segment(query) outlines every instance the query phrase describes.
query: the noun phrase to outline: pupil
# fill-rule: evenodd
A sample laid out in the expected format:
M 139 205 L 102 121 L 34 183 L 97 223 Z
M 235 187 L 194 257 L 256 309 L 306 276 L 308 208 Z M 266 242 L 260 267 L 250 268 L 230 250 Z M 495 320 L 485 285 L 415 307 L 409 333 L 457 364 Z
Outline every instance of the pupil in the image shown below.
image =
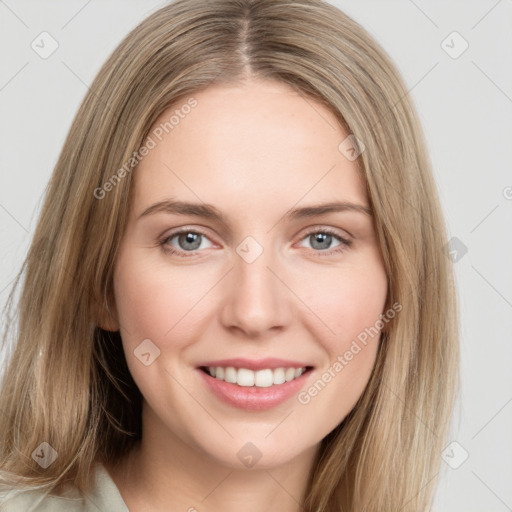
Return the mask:
M 200 245 L 200 236 L 203 236 L 202 235 L 195 233 L 190 233 L 190 232 L 180 236 L 180 242 L 183 242 L 183 248 L 185 248 L 191 250 L 197 249 Z
M 320 247 L 316 247 L 313 243 L 313 247 L 319 249 L 325 249 L 329 247 L 331 241 L 332 235 L 330 235 L 326 233 L 318 233 L 314 235 L 313 234 L 315 241 L 315 245 L 317 242 L 322 246 Z

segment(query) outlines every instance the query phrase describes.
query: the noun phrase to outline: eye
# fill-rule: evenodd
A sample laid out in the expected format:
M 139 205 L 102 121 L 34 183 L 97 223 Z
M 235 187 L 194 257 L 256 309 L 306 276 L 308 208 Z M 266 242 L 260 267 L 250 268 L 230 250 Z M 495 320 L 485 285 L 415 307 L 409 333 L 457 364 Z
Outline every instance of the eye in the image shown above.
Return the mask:
M 320 229 L 319 228 L 310 231 L 301 239 L 310 241 L 310 248 L 317 252 L 319 256 L 326 256 L 342 252 L 349 248 L 352 242 L 342 237 L 333 230 L 329 228 L 324 228 Z M 335 245 L 335 249 L 329 250 L 332 246 L 331 244 L 335 240 L 339 241 L 338 245 Z
M 206 234 L 194 229 L 188 229 L 184 228 L 165 237 L 159 244 L 164 252 L 171 254 L 175 254 L 181 257 L 188 257 L 193 256 L 202 249 L 210 248 L 214 245 L 204 246 L 202 241 L 209 240 Z M 346 239 L 330 228 L 317 228 L 306 233 L 301 240 L 307 240 L 311 244 L 309 248 L 320 256 L 326 256 L 343 252 L 350 247 L 352 242 Z M 332 246 L 333 241 L 339 241 L 333 250 L 329 250 Z M 175 245 L 171 242 L 176 239 Z
M 205 234 L 199 231 L 188 229 L 183 229 L 173 233 L 164 238 L 160 243 L 163 250 L 168 253 L 175 254 L 185 257 L 194 255 L 195 251 L 211 247 L 212 246 L 206 247 L 201 243 L 205 240 L 209 240 Z M 178 247 L 170 243 L 175 239 Z

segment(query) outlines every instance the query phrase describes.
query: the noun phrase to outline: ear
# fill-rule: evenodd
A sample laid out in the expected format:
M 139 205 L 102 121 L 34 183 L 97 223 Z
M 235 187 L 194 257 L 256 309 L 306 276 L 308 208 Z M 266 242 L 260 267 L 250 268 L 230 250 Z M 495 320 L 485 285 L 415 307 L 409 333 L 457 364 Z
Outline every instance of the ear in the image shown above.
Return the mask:
M 115 299 L 112 297 L 103 297 L 103 301 L 95 301 L 95 320 L 97 325 L 104 330 L 113 332 L 118 331 L 120 327 L 118 317 L 117 309 L 115 303 Z

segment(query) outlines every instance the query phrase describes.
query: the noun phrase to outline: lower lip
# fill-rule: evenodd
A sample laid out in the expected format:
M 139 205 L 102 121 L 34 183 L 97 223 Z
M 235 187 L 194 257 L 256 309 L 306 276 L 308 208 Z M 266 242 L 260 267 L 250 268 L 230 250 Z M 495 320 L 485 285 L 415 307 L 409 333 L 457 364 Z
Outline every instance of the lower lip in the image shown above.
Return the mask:
M 284 402 L 297 393 L 304 385 L 311 372 L 310 369 L 294 380 L 277 385 L 273 385 L 268 387 L 246 387 L 216 379 L 200 369 L 198 369 L 209 389 L 219 398 L 230 405 L 241 409 L 252 410 L 266 410 L 276 406 Z

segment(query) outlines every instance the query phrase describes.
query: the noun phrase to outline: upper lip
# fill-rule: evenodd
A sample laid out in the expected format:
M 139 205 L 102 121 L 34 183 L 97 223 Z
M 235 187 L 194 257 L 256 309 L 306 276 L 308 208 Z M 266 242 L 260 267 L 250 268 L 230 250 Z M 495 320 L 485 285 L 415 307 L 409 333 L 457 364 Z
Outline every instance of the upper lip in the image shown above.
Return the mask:
M 246 368 L 255 371 L 265 369 L 287 368 L 291 367 L 296 368 L 310 367 L 311 365 L 298 361 L 275 358 L 267 358 L 255 360 L 254 359 L 238 358 L 232 358 L 226 359 L 205 362 L 199 365 L 199 367 L 225 367 Z

